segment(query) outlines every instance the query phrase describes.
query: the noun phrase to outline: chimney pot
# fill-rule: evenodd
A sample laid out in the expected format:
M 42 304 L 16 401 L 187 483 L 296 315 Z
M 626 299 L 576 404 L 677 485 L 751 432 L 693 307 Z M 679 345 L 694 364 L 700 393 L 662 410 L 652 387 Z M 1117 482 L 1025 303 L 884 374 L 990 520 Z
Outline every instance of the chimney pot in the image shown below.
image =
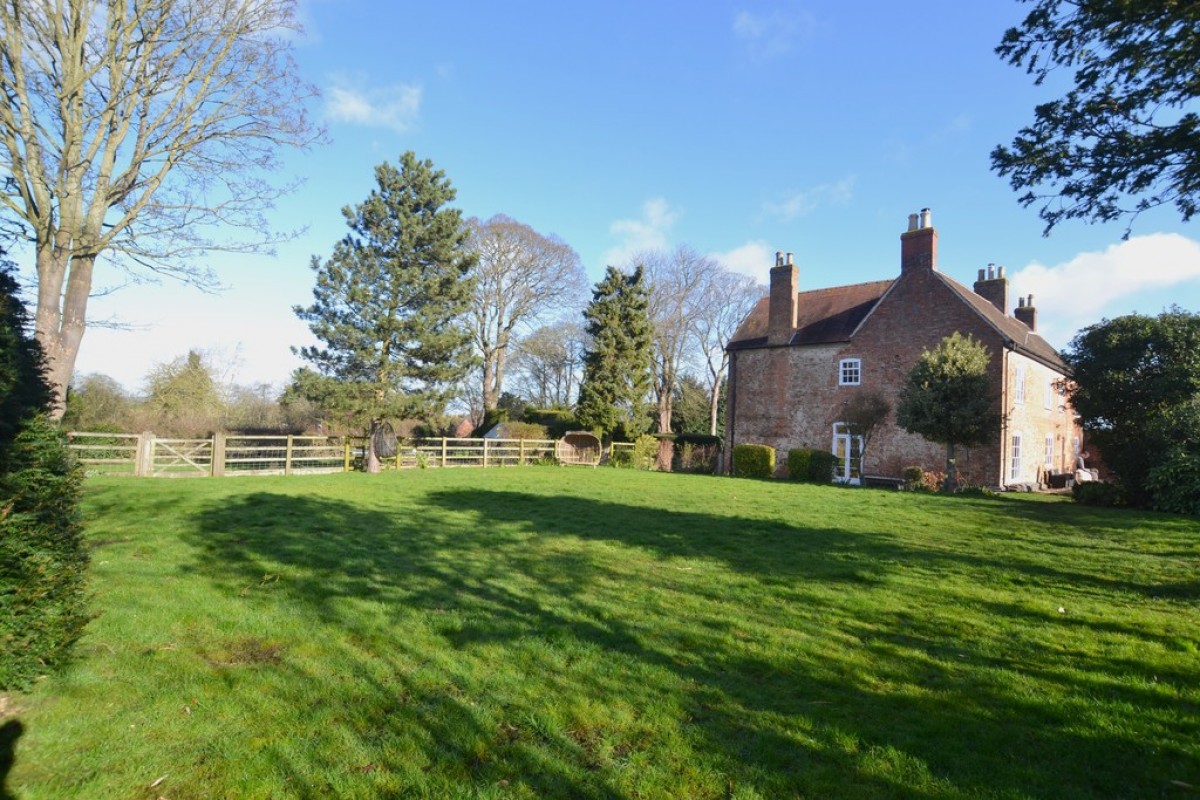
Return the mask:
M 978 272 L 978 276 L 977 280 L 982 282 L 985 278 L 985 268 L 979 268 Z
M 932 227 L 931 218 L 931 210 L 928 208 L 923 208 L 920 213 L 920 229 L 928 228 Z
M 1005 266 L 999 266 L 997 270 L 997 274 L 998 278 L 1005 278 Z
M 776 253 L 775 266 L 783 266 L 784 263 L 783 258 L 783 251 L 777 251 Z
M 770 272 L 770 286 L 768 312 L 768 343 L 772 345 L 788 344 L 796 327 L 797 320 L 798 286 L 798 270 L 792 259 L 792 254 L 788 252 L 786 264 L 781 251 L 777 256 L 777 265 Z
M 901 235 L 901 274 L 913 271 L 937 271 L 937 232 L 929 223 L 929 209 L 923 209 L 920 214 L 909 215 L 909 230 Z

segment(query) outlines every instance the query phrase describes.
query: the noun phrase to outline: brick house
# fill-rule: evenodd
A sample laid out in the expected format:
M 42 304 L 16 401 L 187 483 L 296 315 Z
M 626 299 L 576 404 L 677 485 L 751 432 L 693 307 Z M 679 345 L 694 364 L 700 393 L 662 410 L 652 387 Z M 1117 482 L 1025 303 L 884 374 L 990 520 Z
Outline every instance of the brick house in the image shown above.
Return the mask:
M 898 477 L 907 465 L 944 470 L 945 447 L 899 429 L 892 415 L 872 439 L 863 465 L 861 443 L 844 431 L 839 412 L 855 392 L 878 391 L 895 407 L 904 378 L 922 353 L 956 331 L 982 342 L 990 354 L 989 367 L 1004 420 L 992 443 L 956 452 L 961 482 L 989 485 L 1039 484 L 1049 472 L 1072 471 L 1083 434 L 1058 385 L 1067 369 L 1055 349 L 1037 334 L 1033 297 L 1023 298 L 1008 315 L 1008 284 L 1003 267 L 980 269 L 972 291 L 938 270 L 937 237 L 927 209 L 910 216 L 908 230 L 901 235 L 901 267 L 897 278 L 809 291 L 799 291 L 799 272 L 790 253 L 777 255 L 769 292 L 748 315 L 726 347 L 730 355 L 726 431 L 729 444 L 755 443 L 775 446 L 781 464 L 792 447 L 829 448 L 839 457 L 838 479 L 857 483 L 862 474 Z

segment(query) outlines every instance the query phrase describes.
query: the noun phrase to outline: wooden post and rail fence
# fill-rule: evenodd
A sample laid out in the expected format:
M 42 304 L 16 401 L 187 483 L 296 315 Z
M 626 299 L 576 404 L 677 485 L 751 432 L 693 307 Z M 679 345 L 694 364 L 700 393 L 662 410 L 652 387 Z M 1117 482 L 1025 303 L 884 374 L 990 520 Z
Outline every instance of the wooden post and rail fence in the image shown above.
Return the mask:
M 365 456 L 366 439 L 362 437 L 218 434 L 204 439 L 159 438 L 149 431 L 139 434 L 72 432 L 67 434 L 70 449 L 89 474 L 120 475 L 143 477 L 174 477 L 328 473 L 352 471 L 359 468 Z M 416 439 L 402 442 L 395 457 L 381 461 L 386 468 L 506 467 L 553 461 L 567 463 L 556 440 L 442 438 Z M 632 446 L 614 442 L 613 451 Z

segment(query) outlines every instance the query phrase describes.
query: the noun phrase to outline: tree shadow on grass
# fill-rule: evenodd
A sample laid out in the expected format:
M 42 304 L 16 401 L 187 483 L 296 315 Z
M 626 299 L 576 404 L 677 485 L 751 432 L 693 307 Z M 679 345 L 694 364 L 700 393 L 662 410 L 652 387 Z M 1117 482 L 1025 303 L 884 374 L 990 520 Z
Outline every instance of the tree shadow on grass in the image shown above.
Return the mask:
M 0 800 L 16 800 L 15 796 L 8 789 L 8 777 L 16 761 L 16 743 L 24 732 L 24 726 L 19 720 L 11 719 L 0 725 Z
M 385 762 L 391 746 L 415 750 L 430 774 L 471 783 L 483 797 L 488 787 L 522 788 L 539 797 L 723 796 L 745 786 L 767 796 L 838 794 L 849 797 L 1161 796 L 1173 780 L 1198 782 L 1195 753 L 1177 744 L 1200 732 L 1154 693 L 1077 703 L 1039 697 L 1043 689 L 1063 696 L 1054 653 L 1023 651 L 1015 664 L 996 661 L 1004 630 L 965 632 L 957 624 L 912 610 L 860 605 L 855 599 L 886 587 L 893 570 L 984 570 L 998 566 L 978 557 L 908 545 L 891 536 L 692 512 L 672 512 L 575 497 L 533 497 L 518 492 L 445 490 L 390 513 L 337 501 L 257 493 L 202 513 L 195 570 L 237 594 L 276 573 L 289 603 L 341 633 L 339 648 L 363 653 L 340 681 L 286 659 L 280 664 L 349 710 L 343 735 L 357 736 Z M 1134 702 L 1162 726 L 1156 741 L 1145 723 L 1118 724 L 1125 704 Z M 1126 661 L 1098 658 L 1091 668 L 1119 687 Z M 282 747 L 275 753 L 288 775 L 313 771 Z M 330 786 L 291 784 L 299 796 L 320 796 Z M 319 763 L 320 752 L 302 757 L 332 772 L 347 765 Z M 659 716 L 639 722 L 638 709 L 659 708 Z M 1058 580 L 1092 580 L 1062 571 Z

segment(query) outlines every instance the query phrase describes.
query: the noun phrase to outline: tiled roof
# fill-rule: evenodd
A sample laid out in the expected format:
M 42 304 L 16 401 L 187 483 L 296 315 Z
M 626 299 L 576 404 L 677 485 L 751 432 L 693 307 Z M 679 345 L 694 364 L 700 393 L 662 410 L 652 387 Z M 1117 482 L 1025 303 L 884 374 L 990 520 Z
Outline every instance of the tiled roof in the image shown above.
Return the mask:
M 866 283 L 800 292 L 798 296 L 798 315 L 797 328 L 790 341 L 794 345 L 822 344 L 848 341 L 854 331 L 892 284 L 892 279 Z M 729 347 L 733 349 L 756 347 L 765 343 L 768 327 L 769 297 L 763 297 L 730 340 Z
M 1067 367 L 1056 350 L 1038 334 L 1030 329 L 1022 322 L 999 311 L 991 302 L 944 274 L 935 272 L 937 277 L 969 305 L 1006 339 L 1012 342 L 1017 351 L 1056 369 L 1065 374 Z
M 878 281 L 802 292 L 798 293 L 798 318 L 797 329 L 789 341 L 789 345 L 814 345 L 849 341 L 853 333 L 892 285 L 895 280 Z M 1020 321 L 999 311 L 992 303 L 951 278 L 939 272 L 933 273 L 1019 352 L 1065 373 L 1067 369 L 1058 353 L 1050 344 Z M 728 350 L 749 349 L 766 345 L 768 332 L 769 297 L 764 297 L 758 302 L 729 342 Z

